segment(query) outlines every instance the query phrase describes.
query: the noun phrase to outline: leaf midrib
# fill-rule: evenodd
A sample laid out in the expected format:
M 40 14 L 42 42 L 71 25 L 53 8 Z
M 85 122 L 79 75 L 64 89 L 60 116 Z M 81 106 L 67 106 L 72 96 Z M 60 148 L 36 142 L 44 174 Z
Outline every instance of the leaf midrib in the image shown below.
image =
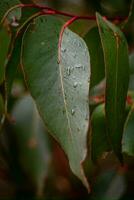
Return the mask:
M 63 95 L 63 99 L 65 110 L 67 120 L 68 124 L 69 132 L 72 139 L 72 132 L 71 125 L 69 117 L 69 113 L 67 108 L 67 104 L 65 94 L 64 87 L 63 76 L 64 78 L 63 73 L 63 71 L 62 70 L 64 66 L 62 64 L 60 59 L 59 67 L 59 71 L 61 86 L 62 93 Z

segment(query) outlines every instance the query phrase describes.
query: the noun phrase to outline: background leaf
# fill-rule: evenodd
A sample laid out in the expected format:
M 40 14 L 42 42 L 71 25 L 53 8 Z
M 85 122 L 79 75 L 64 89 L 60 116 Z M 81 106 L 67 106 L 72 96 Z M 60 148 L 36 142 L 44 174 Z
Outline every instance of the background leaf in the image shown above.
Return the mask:
M 97 21 L 103 49 L 104 55 L 106 74 L 106 118 L 107 132 L 111 142 L 114 151 L 120 160 L 122 160 L 121 151 L 121 142 L 124 124 L 125 116 L 125 108 L 127 92 L 128 87 L 129 75 L 129 64 L 128 55 L 127 44 L 125 38 L 123 34 L 119 29 L 119 28 L 114 25 L 101 17 L 98 13 L 97 16 Z
M 91 88 L 99 83 L 105 76 L 105 69 L 104 58 L 103 51 L 99 34 L 98 28 L 96 27 L 92 29 L 85 35 L 84 40 L 85 40 L 87 45 L 89 49 L 91 62 L 91 81 L 90 86 Z
M 59 142 L 68 156 L 71 169 L 83 182 L 88 187 L 81 165 L 85 158 L 87 149 L 86 146 L 86 140 L 88 128 L 89 112 L 88 94 L 89 90 L 90 64 L 88 50 L 83 40 L 77 35 L 68 29 L 64 32 L 61 50 L 61 61 L 58 65 L 57 58 L 58 60 L 58 43 L 60 30 L 63 24 L 55 17 L 51 16 L 47 17 L 38 17 L 29 27 L 25 34 L 23 43 L 22 63 L 26 81 L 29 89 L 32 95 L 35 100 L 40 113 L 44 121 L 51 133 Z
M 5 73 L 5 65 L 7 57 L 8 50 L 10 42 L 10 35 L 6 29 L 7 28 L 1 27 L 0 28 L 0 84 L 3 82 Z
M 18 154 L 18 158 L 22 168 L 31 182 L 38 192 L 40 192 L 43 190 L 44 184 L 45 179 L 48 173 L 48 169 L 50 161 L 50 150 L 47 142 L 48 140 L 41 120 L 39 116 L 34 103 L 31 97 L 29 96 L 25 96 L 17 102 L 12 112 L 12 116 L 14 117 L 15 121 L 15 125 L 13 126 L 15 133 L 15 137 L 17 148 Z
M 91 156 L 93 161 L 95 161 L 109 151 L 110 151 L 110 147 L 107 136 L 106 129 L 105 115 L 105 111 L 104 104 L 103 104 L 101 105 L 100 105 L 96 108 L 95 109 L 92 114 L 91 123 Z

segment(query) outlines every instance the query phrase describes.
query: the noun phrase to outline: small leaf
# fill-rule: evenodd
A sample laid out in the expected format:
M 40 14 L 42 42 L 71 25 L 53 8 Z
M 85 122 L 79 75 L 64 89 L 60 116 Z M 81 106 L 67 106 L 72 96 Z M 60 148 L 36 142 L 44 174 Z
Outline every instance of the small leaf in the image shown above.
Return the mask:
M 64 33 L 61 48 L 61 59 L 60 63 L 57 62 L 58 58 L 58 46 L 59 36 L 63 23 L 54 16 L 43 16 L 38 18 L 30 25 L 25 34 L 23 42 L 22 59 L 22 64 L 25 76 L 26 82 L 31 93 L 36 102 L 39 111 L 45 123 L 53 136 L 61 145 L 68 157 L 71 168 L 75 175 L 77 175 L 88 188 L 88 185 L 82 167 L 82 163 L 85 158 L 87 150 L 86 143 L 89 119 L 89 104 L 88 100 L 90 69 L 90 62 L 88 50 L 84 41 L 77 35 L 68 29 Z
M 91 77 L 90 82 L 91 80 L 90 86 L 91 88 L 98 84 L 105 76 L 105 67 L 104 60 L 103 51 L 99 34 L 98 29 L 99 28 L 95 27 L 88 32 L 84 38 L 89 49 L 91 62 Z
M 18 154 L 18 158 L 22 168 L 25 172 L 27 176 L 31 181 L 34 187 L 35 186 L 37 190 L 41 192 L 43 188 L 44 184 L 44 178 L 47 176 L 50 159 L 50 151 L 49 147 L 47 143 L 47 139 L 42 122 L 39 116 L 34 103 L 31 97 L 29 96 L 25 96 L 17 102 L 12 112 L 12 114 L 15 120 L 14 131 Z
M 127 43 L 125 38 L 123 34 L 119 29 L 119 28 L 114 25 L 101 17 L 98 13 L 97 16 L 97 22 L 101 39 L 103 50 L 105 63 L 106 77 L 106 105 L 105 107 L 106 111 L 106 115 L 107 133 L 111 142 L 112 147 L 114 151 L 120 160 L 122 160 L 121 151 L 121 142 L 123 130 L 125 119 L 125 107 L 128 87 L 129 75 L 129 65 L 128 54 Z
M 91 122 L 91 156 L 93 161 L 95 161 L 100 157 L 102 156 L 109 151 L 110 151 L 110 147 L 107 136 L 106 130 L 105 113 L 104 104 L 100 105 L 96 108 L 95 109 L 92 115 Z
M 126 122 L 124 130 L 123 138 L 122 143 L 122 152 L 123 152 L 131 156 L 134 156 L 134 105 L 133 105 L 130 111 L 127 119 Z
M 10 36 L 6 29 L 4 27 L 0 27 L 0 84 L 3 82 L 5 74 L 5 65 L 7 57 L 8 50 L 10 42 Z

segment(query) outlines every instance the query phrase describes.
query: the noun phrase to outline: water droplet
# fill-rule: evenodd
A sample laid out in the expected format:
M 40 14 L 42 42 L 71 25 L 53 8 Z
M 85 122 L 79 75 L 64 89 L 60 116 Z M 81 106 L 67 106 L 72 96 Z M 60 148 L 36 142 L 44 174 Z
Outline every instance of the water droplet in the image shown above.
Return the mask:
M 45 42 L 41 42 L 42 47 L 44 44 L 45 46 Z
M 19 23 L 17 21 L 16 17 L 14 15 L 12 18 L 11 26 L 16 27 L 20 26 L 19 25 Z
M 70 76 L 71 72 L 71 68 L 69 67 L 67 67 L 67 75 Z
M 81 64 L 79 64 L 75 65 L 76 70 L 77 69 L 80 69 L 85 70 L 85 66 Z
M 12 21 L 11 26 L 16 27 L 20 26 L 19 25 L 19 23 L 17 22 L 13 22 Z
M 74 82 L 73 86 L 75 89 L 78 85 L 78 82 Z
M 63 48 L 62 46 L 61 50 L 64 54 L 66 52 L 66 48 Z
M 72 116 L 73 115 L 75 114 L 75 110 L 73 108 L 71 111 Z

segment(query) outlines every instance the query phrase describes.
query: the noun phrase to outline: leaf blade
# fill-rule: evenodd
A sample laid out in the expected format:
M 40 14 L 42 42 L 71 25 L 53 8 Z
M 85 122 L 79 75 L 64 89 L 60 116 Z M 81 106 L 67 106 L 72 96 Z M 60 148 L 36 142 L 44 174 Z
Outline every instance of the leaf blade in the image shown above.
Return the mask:
M 109 142 L 107 136 L 106 129 L 105 112 L 104 104 L 103 104 L 96 107 L 92 114 L 91 121 L 91 156 L 93 161 L 96 162 L 97 160 L 98 159 L 103 156 L 103 155 L 111 150 L 110 147 Z
M 59 142 L 68 156 L 72 171 L 82 180 L 84 184 L 88 187 L 81 164 L 84 160 L 86 155 L 86 138 L 88 127 L 89 112 L 88 99 L 90 69 L 90 67 L 88 51 L 84 41 L 78 36 L 69 30 L 64 33 L 61 49 L 62 61 L 59 65 L 57 62 L 58 56 L 58 43 L 60 30 L 63 24 L 55 17 L 50 16 L 48 17 L 38 17 L 31 26 L 29 26 L 28 30 L 25 34 L 23 42 L 22 59 L 22 63 L 26 81 L 32 95 L 36 102 L 39 111 L 43 119 L 51 133 Z M 34 40 L 34 44 L 31 49 L 29 44 L 33 44 Z M 75 51 L 77 55 L 73 55 Z M 43 28 L 47 26 L 47 29 Z M 79 108 L 77 105 L 78 102 Z
M 103 52 L 101 44 L 98 28 L 96 27 L 92 29 L 85 35 L 84 40 L 85 40 L 87 45 L 89 49 L 91 61 L 91 80 L 90 86 L 91 88 L 100 83 L 105 76 L 105 70 L 104 59 Z M 97 56 L 97 60 L 96 58 Z
M 106 110 L 107 130 L 108 136 L 111 140 L 111 144 L 114 151 L 120 160 L 122 160 L 121 149 L 121 142 L 123 130 L 123 128 L 125 120 L 125 106 L 128 86 L 129 74 L 129 65 L 128 56 L 127 43 L 122 33 L 116 26 L 104 19 L 98 14 L 97 15 L 97 20 L 98 26 L 103 48 L 105 62 L 106 76 L 106 104 L 105 108 Z

